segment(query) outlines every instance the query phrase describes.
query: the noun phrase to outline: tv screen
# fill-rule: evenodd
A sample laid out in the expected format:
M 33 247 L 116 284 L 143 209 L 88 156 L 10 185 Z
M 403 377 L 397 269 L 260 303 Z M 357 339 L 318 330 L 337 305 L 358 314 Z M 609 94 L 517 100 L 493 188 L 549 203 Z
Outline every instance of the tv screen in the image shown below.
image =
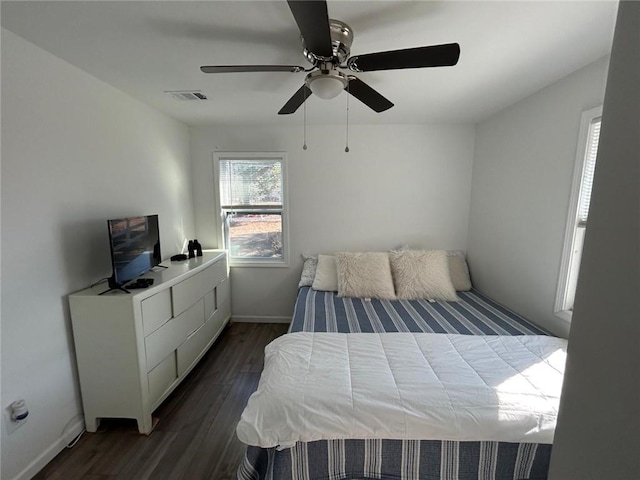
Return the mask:
M 136 217 L 108 220 L 108 226 L 109 232 L 113 273 L 109 283 L 111 288 L 122 286 L 131 280 L 148 271 L 161 262 L 160 240 L 159 236 L 158 215 Z

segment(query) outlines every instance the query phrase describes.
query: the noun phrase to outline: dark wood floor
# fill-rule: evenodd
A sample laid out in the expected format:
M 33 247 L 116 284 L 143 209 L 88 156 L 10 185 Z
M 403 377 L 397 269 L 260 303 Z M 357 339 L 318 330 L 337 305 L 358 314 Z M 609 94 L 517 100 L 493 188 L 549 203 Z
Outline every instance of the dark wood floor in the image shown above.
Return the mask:
M 85 480 L 130 479 L 141 480 L 145 479 L 222 480 L 235 478 L 236 470 L 245 449 L 235 435 L 235 427 L 250 395 L 256 389 L 263 366 L 263 349 L 273 339 L 285 333 L 288 325 L 235 323 L 228 326 L 201 361 L 181 384 L 153 414 L 161 420 L 149 436 L 139 434 L 134 420 L 103 420 L 97 433 L 85 433 L 75 446 L 62 452 L 33 479 Z

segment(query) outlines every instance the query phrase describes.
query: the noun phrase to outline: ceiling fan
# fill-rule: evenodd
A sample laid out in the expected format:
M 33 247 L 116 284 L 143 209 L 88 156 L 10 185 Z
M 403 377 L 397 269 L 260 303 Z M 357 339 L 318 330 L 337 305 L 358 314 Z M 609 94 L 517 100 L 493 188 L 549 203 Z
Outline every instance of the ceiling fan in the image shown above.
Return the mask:
M 349 57 L 354 34 L 352 28 L 339 20 L 329 19 L 326 0 L 287 0 L 302 36 L 303 56 L 313 65 L 309 68 L 295 65 L 231 65 L 201 66 L 201 72 L 208 73 L 252 72 L 308 72 L 305 82 L 280 110 L 277 114 L 293 114 L 312 93 L 323 99 L 335 98 L 343 89 L 378 113 L 391 108 L 394 104 L 364 82 L 354 75 L 341 73 L 338 69 L 346 69 L 355 72 L 447 66 L 457 65 L 461 49 L 457 43 L 427 46 L 357 55 Z

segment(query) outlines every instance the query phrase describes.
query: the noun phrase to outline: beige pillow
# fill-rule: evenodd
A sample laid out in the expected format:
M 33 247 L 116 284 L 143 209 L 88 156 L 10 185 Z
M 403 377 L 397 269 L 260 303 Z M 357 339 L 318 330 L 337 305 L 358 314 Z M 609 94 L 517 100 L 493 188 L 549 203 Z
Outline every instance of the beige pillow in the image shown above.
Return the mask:
M 338 284 L 336 264 L 336 257 L 332 255 L 324 255 L 320 254 L 318 257 L 315 275 L 312 285 L 312 289 L 324 291 L 338 291 Z
M 395 294 L 388 253 L 384 252 L 372 252 L 356 253 L 344 252 L 337 254 L 338 296 L 343 297 L 356 297 L 386 299 L 395 299 Z
M 448 251 L 448 262 L 451 280 L 456 291 L 469 291 L 472 287 L 470 276 L 464 253 L 457 251 Z
M 423 251 L 419 250 L 391 251 L 389 255 L 397 299 L 425 299 L 441 301 L 457 301 L 456 291 L 451 281 L 446 251 L 442 250 Z

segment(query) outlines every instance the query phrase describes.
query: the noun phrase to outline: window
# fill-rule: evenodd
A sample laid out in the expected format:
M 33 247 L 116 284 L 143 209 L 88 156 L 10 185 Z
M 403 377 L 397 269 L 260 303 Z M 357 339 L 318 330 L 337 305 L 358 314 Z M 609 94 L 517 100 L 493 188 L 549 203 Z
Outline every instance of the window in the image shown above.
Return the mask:
M 587 225 L 593 180 L 595 169 L 601 124 L 602 106 L 583 113 L 575 166 L 572 193 L 565 237 L 565 241 L 555 309 L 558 316 L 567 320 L 571 319 L 582 253 L 583 244 Z
M 218 181 L 219 201 L 223 242 L 228 253 L 231 266 L 287 266 L 286 208 L 285 193 L 285 156 L 281 153 L 216 153 L 214 158 Z

